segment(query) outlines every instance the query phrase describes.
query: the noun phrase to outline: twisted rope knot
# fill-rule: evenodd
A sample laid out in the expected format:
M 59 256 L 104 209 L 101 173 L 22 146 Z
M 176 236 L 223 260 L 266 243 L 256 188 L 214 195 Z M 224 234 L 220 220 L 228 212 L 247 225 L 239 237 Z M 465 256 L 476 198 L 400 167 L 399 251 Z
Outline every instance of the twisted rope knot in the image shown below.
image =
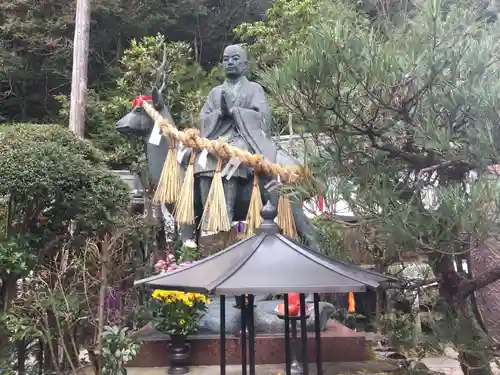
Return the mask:
M 273 177 L 280 176 L 281 181 L 286 182 L 293 182 L 300 178 L 303 171 L 294 167 L 285 167 L 268 161 L 260 154 L 253 154 L 230 145 L 226 142 L 222 142 L 215 140 L 211 140 L 201 137 L 198 129 L 192 128 L 181 131 L 174 126 L 157 111 L 151 104 L 144 100 L 141 104 L 147 114 L 151 117 L 155 124 L 160 127 L 163 135 L 167 137 L 172 141 L 182 142 L 186 147 L 204 149 L 220 158 L 229 159 L 236 156 L 240 159 L 241 163 Z

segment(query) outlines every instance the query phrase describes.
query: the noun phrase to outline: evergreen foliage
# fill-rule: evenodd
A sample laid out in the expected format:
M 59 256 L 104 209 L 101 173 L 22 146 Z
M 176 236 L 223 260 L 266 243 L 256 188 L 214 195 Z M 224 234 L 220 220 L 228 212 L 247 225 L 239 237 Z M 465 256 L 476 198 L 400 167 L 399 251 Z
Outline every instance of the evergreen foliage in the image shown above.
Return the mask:
M 480 285 L 469 281 L 454 269 L 453 260 L 469 248 L 469 237 L 475 244 L 484 241 L 498 222 L 498 184 L 492 183 L 489 166 L 498 163 L 498 101 L 500 74 L 498 63 L 500 56 L 500 24 L 490 22 L 484 8 L 470 1 L 422 0 L 413 3 L 413 12 L 396 18 L 379 18 L 375 22 L 357 11 L 353 5 L 337 2 L 325 2 L 336 9 L 334 16 L 323 20 L 310 28 L 306 42 L 285 54 L 280 65 L 269 68 L 261 76 L 274 97 L 293 114 L 294 118 L 313 132 L 327 134 L 330 143 L 321 145 L 324 150 L 310 167 L 317 181 L 301 187 L 302 196 L 313 196 L 334 176 L 341 197 L 348 201 L 353 212 L 367 224 L 390 256 L 413 250 L 426 253 L 440 282 L 441 299 L 445 303 L 448 327 L 440 332 L 442 340 L 447 338 L 455 343 L 464 361 L 470 365 L 487 366 L 486 335 L 474 321 L 467 296 Z

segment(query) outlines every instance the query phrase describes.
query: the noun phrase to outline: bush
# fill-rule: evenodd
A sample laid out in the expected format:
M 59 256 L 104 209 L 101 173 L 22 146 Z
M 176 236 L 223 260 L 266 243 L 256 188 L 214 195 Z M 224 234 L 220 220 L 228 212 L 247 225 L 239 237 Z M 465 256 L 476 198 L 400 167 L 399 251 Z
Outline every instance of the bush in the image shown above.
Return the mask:
M 12 124 L 0 127 L 0 197 L 8 197 L 10 202 L 14 204 L 15 212 L 11 212 L 12 225 L 19 226 L 18 230 L 24 232 L 40 232 L 37 228 L 42 227 L 51 231 L 58 231 L 68 226 L 70 220 L 77 231 L 103 231 L 116 215 L 122 212 L 129 202 L 129 188 L 115 173 L 106 168 L 103 154 L 89 142 L 75 137 L 69 130 L 57 125 Z
M 72 337 L 71 355 L 65 352 L 64 359 L 52 361 L 55 368 L 72 362 L 82 348 L 95 341 L 100 308 L 115 295 L 120 295 L 119 307 L 106 309 L 105 319 L 122 324 L 128 311 L 121 307 L 121 301 L 128 306 L 133 297 L 129 290 L 133 275 L 141 270 L 139 243 L 143 238 L 144 221 L 140 218 L 129 218 L 127 210 L 130 199 L 129 188 L 116 173 L 107 168 L 105 155 L 90 142 L 78 138 L 67 129 L 58 125 L 10 124 L 0 127 L 0 286 L 0 348 L 9 350 L 9 342 L 22 338 L 26 349 L 25 354 L 18 354 L 20 363 L 24 363 L 34 340 L 41 340 L 53 346 L 53 352 L 58 353 L 61 345 L 50 337 Z M 99 293 L 103 284 L 109 295 L 103 302 Z M 103 262 L 109 262 L 105 277 L 102 268 Z M 106 257 L 102 254 L 106 247 Z M 54 320 L 48 322 L 47 316 Z

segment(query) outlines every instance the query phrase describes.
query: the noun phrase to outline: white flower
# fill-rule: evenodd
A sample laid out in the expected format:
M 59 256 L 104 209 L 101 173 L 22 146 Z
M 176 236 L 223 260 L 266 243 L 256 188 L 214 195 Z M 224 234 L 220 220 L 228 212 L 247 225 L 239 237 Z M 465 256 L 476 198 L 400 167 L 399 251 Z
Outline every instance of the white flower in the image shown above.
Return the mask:
M 189 239 L 184 242 L 183 241 L 183 246 L 190 248 L 197 248 L 197 245 L 195 241 L 191 239 Z

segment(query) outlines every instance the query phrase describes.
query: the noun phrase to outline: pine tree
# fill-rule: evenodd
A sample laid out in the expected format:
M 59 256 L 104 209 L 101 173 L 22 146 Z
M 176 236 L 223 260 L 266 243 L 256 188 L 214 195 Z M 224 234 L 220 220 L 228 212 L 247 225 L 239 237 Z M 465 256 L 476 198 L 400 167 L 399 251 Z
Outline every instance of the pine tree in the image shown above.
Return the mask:
M 269 69 L 260 76 L 281 105 L 292 112 L 296 123 L 301 123 L 313 133 L 325 133 L 328 140 L 320 145 L 320 156 L 310 164 L 315 183 L 305 183 L 299 190 L 304 195 L 318 195 L 317 185 L 334 178 L 337 191 L 363 223 L 371 228 L 390 256 L 412 251 L 426 254 L 439 283 L 439 312 L 445 316 L 439 329 L 439 340 L 455 344 L 465 374 L 484 374 L 492 372 L 488 363 L 491 354 L 487 335 L 476 319 L 470 297 L 476 291 L 500 279 L 500 264 L 492 265 L 490 270 L 470 279 L 462 272 L 455 270 L 454 261 L 468 255 L 470 248 L 497 234 L 500 189 L 491 177 L 492 165 L 500 163 L 499 153 L 500 23 L 492 22 L 491 15 L 473 1 L 417 0 L 403 12 L 371 20 L 350 5 L 330 0 L 324 5 L 333 7 L 335 15 L 311 27 L 307 41 L 284 56 L 280 65 Z

